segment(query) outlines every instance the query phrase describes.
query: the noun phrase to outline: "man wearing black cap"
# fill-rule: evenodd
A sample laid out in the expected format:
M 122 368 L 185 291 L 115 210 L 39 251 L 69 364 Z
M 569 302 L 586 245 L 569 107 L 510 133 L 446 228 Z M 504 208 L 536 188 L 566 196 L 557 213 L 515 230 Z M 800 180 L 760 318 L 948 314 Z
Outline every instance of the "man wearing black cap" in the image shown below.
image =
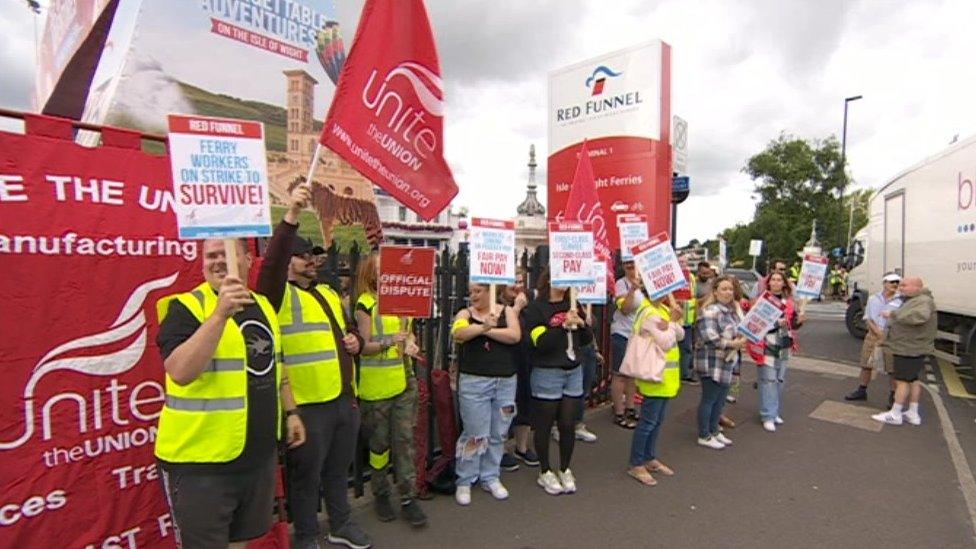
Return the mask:
M 319 531 L 317 515 L 321 487 L 329 520 L 328 542 L 356 549 L 365 549 L 371 546 L 370 538 L 352 521 L 347 496 L 347 475 L 353 460 L 360 424 L 360 417 L 356 402 L 354 355 L 360 352 L 362 340 L 355 331 L 355 323 L 346 321 L 339 295 L 326 284 L 316 284 L 317 266 L 313 243 L 297 235 L 299 214 L 310 200 L 310 191 L 303 185 L 294 189 L 284 220 L 275 228 L 259 275 L 258 288 L 278 311 L 283 347 L 288 358 L 285 363 L 300 414 L 306 426 L 306 444 L 288 452 L 287 470 L 289 505 L 294 522 L 296 547 L 300 549 L 316 548 Z

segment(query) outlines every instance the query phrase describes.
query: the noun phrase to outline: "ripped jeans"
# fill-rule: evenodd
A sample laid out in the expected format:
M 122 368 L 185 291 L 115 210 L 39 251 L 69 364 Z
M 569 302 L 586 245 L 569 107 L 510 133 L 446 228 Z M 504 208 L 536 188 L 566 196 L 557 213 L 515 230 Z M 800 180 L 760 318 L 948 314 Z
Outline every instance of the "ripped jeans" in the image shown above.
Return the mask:
M 457 442 L 456 460 L 457 486 L 469 486 L 479 479 L 483 484 L 496 479 L 500 476 L 500 464 L 509 427 L 516 413 L 515 399 L 517 379 L 515 375 L 508 377 L 489 377 L 461 373 L 458 382 L 458 398 L 463 430 Z

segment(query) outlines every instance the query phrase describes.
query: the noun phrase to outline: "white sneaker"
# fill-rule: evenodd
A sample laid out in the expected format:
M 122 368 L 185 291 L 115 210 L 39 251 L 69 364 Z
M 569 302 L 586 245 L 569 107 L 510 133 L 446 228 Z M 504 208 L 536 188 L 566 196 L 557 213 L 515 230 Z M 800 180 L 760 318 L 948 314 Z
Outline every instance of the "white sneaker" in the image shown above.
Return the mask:
M 482 488 L 493 496 L 496 500 L 504 500 L 509 497 L 509 493 L 505 486 L 497 479 L 487 483 L 482 483 Z
M 907 412 L 902 415 L 903 419 L 913 426 L 917 426 L 921 425 L 921 419 L 920 414 Z
M 558 495 L 563 493 L 563 487 L 556 475 L 552 471 L 548 471 L 537 476 L 537 484 L 543 488 L 549 495 Z
M 892 425 L 902 425 L 903 421 L 901 416 L 897 416 L 888 411 L 880 413 L 871 416 L 874 420 Z
M 713 436 L 721 443 L 726 446 L 730 446 L 733 444 L 732 440 L 725 436 L 724 433 L 720 432 L 717 434 Z
M 767 420 L 762 423 L 764 429 L 769 432 L 775 432 L 776 430 L 776 424 L 774 420 Z
M 468 506 L 471 501 L 471 486 L 456 486 L 455 499 L 458 504 L 462 506 Z
M 598 439 L 597 435 L 592 432 L 588 430 L 585 424 L 579 424 L 575 430 L 575 434 L 576 440 L 589 443 L 595 443 Z
M 562 471 L 558 474 L 559 480 L 563 487 L 563 492 L 568 494 L 576 492 L 577 488 L 575 478 L 570 469 L 566 469 L 565 471 Z
M 777 425 L 781 425 L 785 423 L 783 419 L 779 416 L 775 416 L 777 417 L 774 419 L 775 424 Z
M 706 438 L 699 438 L 698 443 L 699 445 L 718 450 L 724 449 L 725 445 L 721 442 L 714 436 L 710 436 Z
M 560 438 L 558 427 L 554 426 L 551 429 L 551 435 L 554 441 L 559 442 Z

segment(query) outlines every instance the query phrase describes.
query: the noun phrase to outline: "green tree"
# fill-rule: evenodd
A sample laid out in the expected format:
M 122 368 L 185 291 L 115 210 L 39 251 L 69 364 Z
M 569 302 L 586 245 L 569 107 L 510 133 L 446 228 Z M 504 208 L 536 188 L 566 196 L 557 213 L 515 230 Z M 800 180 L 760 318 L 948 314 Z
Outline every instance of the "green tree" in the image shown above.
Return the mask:
M 822 140 L 806 140 L 782 133 L 762 151 L 749 159 L 743 169 L 756 183 L 754 191 L 758 199 L 753 221 L 724 230 L 723 235 L 728 244 L 730 262 L 748 264 L 749 240 L 760 239 L 764 241 L 764 259 L 779 257 L 793 260 L 809 237 L 813 220 L 817 219 L 818 237 L 825 252 L 839 246 L 846 247 L 849 205 L 854 203 L 854 231 L 866 223 L 866 205 L 871 191 L 859 191 L 842 196 L 850 182 L 842 167 L 839 142 L 832 136 Z

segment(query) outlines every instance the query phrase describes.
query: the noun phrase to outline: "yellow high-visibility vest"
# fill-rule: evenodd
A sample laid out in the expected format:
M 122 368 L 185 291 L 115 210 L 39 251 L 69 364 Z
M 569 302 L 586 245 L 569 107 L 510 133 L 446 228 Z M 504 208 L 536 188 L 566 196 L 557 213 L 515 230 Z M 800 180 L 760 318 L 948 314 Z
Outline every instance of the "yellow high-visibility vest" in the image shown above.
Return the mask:
M 689 273 L 689 287 L 691 298 L 688 300 L 683 302 L 683 326 L 692 326 L 696 323 L 698 301 L 696 295 L 698 283 L 697 278 L 694 273 Z
M 635 380 L 638 389 L 644 397 L 656 397 L 673 398 L 678 394 L 681 385 L 680 378 L 680 351 L 676 345 L 665 353 L 666 365 L 661 382 L 655 382 L 638 379 Z M 664 302 L 656 304 L 652 303 L 639 311 L 634 324 L 634 333 L 636 334 L 647 315 L 655 315 L 669 322 L 671 318 L 671 310 Z
M 401 394 L 407 387 L 406 369 L 404 365 L 404 360 L 397 346 L 392 344 L 384 351 L 370 355 L 360 355 L 359 394 L 361 399 L 368 401 L 384 400 Z M 372 293 L 364 293 L 357 299 L 357 305 L 361 304 L 370 311 L 371 333 L 370 341 L 379 342 L 390 338 L 401 330 L 399 317 L 379 314 L 376 298 Z
M 346 326 L 340 297 L 328 286 L 319 284 L 307 291 L 288 283 L 278 315 L 281 328 L 284 362 L 296 402 L 300 405 L 332 401 L 340 395 L 342 390 L 341 368 L 338 355 L 338 346 L 342 343 L 336 341 L 328 316 L 311 292 L 316 292 L 332 310 L 333 316 L 339 324 L 339 333 L 345 333 Z
M 167 373 L 165 380 L 165 402 L 160 415 L 154 455 L 163 460 L 175 463 L 226 463 L 240 456 L 244 448 L 247 435 L 248 383 L 246 341 L 237 323 L 232 318 L 227 321 L 210 363 L 197 379 L 186 385 L 176 384 Z M 161 324 L 174 298 L 184 305 L 196 319 L 202 323 L 215 312 L 218 297 L 209 284 L 205 282 L 190 292 L 167 296 L 157 302 L 157 311 Z M 270 304 L 264 296 L 251 292 L 252 296 L 268 321 L 274 338 L 276 398 L 280 389 L 281 375 L 281 336 L 276 315 Z M 281 437 L 281 407 L 277 406 L 277 417 L 265 419 L 276 422 L 278 437 Z

